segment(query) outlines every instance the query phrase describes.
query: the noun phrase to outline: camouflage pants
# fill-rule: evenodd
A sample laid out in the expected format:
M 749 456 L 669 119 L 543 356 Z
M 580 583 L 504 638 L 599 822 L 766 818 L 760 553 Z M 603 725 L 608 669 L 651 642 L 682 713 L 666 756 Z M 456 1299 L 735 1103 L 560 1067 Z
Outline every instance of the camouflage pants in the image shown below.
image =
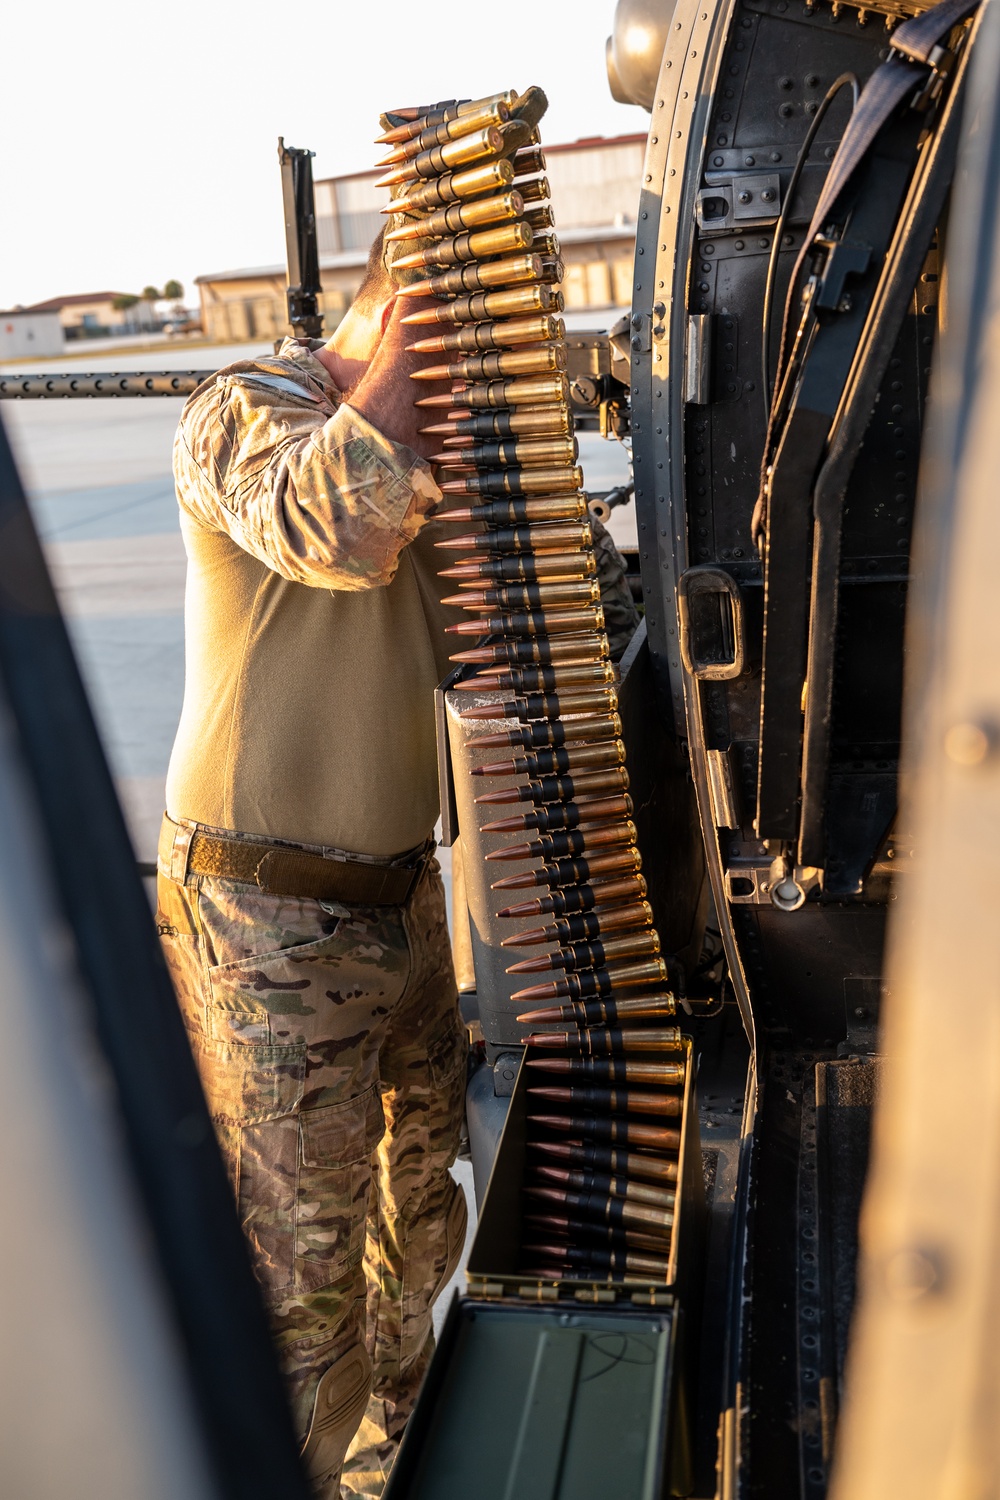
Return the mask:
M 358 908 L 271 895 L 248 885 L 188 874 L 183 884 L 160 873 L 158 885 L 160 934 L 229 1173 L 255 1271 L 266 1300 L 299 1434 L 306 1439 L 324 1372 L 342 1360 L 353 1370 L 353 1392 L 339 1393 L 349 1430 L 362 1423 L 344 1463 L 343 1488 L 348 1494 L 379 1496 L 433 1347 L 431 1304 L 461 1258 L 466 1222 L 465 1196 L 447 1171 L 456 1156 L 464 1100 L 465 1058 L 439 868 L 432 859 L 405 906 Z M 331 1468 L 329 1443 L 310 1464 L 318 1496 L 337 1500 L 342 1445 Z M 360 1346 L 367 1347 L 373 1377 L 366 1409 L 366 1364 Z

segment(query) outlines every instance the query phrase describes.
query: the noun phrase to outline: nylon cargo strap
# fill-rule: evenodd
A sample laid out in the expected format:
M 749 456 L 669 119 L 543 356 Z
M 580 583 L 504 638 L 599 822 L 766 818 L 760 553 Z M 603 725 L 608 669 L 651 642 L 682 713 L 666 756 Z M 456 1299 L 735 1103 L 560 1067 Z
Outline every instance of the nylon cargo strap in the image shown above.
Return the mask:
M 300 849 L 263 842 L 256 842 L 195 831 L 190 840 L 185 872 L 254 886 L 266 893 L 304 899 L 338 902 L 350 906 L 400 906 L 408 899 L 425 866 L 429 851 L 422 852 L 413 864 L 387 866 L 337 859 Z M 170 878 L 177 879 L 179 873 L 170 869 L 170 853 L 181 826 L 165 817 L 160 842 L 160 870 Z

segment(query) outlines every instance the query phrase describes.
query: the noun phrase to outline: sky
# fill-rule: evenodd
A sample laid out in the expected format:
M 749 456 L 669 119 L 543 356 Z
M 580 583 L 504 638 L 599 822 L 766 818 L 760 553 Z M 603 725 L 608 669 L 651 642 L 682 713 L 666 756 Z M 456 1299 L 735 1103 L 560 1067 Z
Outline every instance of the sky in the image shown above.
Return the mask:
M 0 161 L 4 230 L 0 252 L 0 308 L 77 292 L 130 292 L 179 278 L 189 304 L 197 304 L 197 274 L 285 260 L 276 140 L 315 150 L 315 177 L 369 169 L 382 153 L 372 143 L 381 109 L 446 97 L 474 97 L 539 83 L 551 103 L 542 125 L 543 143 L 647 130 L 646 112 L 611 100 L 603 57 L 615 0 L 536 0 L 516 7 L 503 0 L 328 0 L 275 4 L 273 0 L 176 0 L 168 7 L 123 0 L 9 6 L 4 28 L 6 148 Z

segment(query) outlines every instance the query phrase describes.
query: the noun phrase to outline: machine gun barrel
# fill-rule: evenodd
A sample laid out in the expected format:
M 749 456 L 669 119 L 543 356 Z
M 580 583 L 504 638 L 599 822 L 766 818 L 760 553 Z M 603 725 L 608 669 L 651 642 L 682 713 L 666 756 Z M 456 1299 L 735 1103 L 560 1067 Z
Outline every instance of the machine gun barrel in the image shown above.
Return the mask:
M 0 400 L 145 397 L 189 397 L 201 383 L 215 374 L 215 369 L 205 370 L 144 372 L 106 372 L 84 373 L 70 372 L 0 375 Z

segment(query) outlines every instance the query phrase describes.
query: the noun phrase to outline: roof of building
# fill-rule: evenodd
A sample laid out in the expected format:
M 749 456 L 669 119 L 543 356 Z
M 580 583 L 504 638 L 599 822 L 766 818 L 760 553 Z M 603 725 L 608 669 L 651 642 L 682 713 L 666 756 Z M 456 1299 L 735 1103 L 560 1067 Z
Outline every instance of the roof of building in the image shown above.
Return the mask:
M 35 316 L 40 312 L 44 314 L 50 313 L 54 313 L 58 310 L 48 308 L 44 306 L 40 307 L 36 306 L 28 307 L 21 305 L 6 309 L 0 309 L 0 318 L 5 318 L 31 316 Z
M 70 306 L 113 301 L 117 298 L 132 295 L 128 293 L 112 291 L 101 291 L 87 294 L 73 294 L 52 298 L 24 307 L 19 311 L 36 312 L 57 311 Z
M 200 274 L 194 278 L 195 284 L 234 280 L 247 280 L 272 276 L 286 277 L 286 267 L 284 263 L 234 269 L 213 273 Z M 320 270 L 347 269 L 365 266 L 370 248 L 366 246 L 363 249 L 324 253 L 319 256 Z

